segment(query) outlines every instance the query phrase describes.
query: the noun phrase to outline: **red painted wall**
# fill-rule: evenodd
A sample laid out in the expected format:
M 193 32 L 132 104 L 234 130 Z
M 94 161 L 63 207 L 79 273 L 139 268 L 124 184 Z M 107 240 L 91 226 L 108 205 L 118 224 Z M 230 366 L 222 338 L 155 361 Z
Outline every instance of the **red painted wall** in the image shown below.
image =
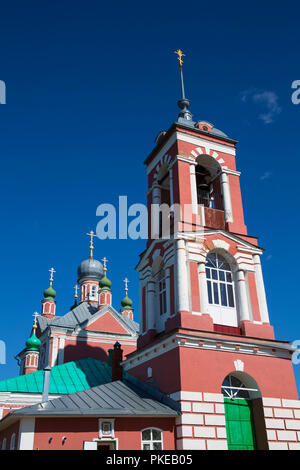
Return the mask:
M 34 445 L 34 449 L 47 450 L 81 450 L 83 447 L 83 441 L 91 441 L 99 437 L 99 419 L 93 418 L 36 418 Z M 141 450 L 141 432 L 144 428 L 153 427 L 163 430 L 164 450 L 175 450 L 174 433 L 175 418 L 115 418 L 115 436 L 118 440 L 118 450 Z M 62 443 L 62 437 L 68 437 L 63 445 Z M 52 441 L 48 442 L 51 435 Z
M 15 443 L 15 450 L 17 449 L 18 443 L 18 442 L 19 422 L 16 422 L 2 431 L 0 431 L 0 451 L 2 448 L 2 443 L 4 438 L 6 438 L 6 450 L 9 450 L 10 448 L 10 442 L 11 438 L 14 433 L 16 434 Z

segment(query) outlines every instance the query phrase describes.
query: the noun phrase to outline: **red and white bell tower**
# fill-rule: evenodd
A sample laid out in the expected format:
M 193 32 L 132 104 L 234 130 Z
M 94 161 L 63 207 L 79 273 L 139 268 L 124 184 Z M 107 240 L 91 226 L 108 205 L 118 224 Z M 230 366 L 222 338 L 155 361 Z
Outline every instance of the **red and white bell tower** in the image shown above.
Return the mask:
M 284 416 L 286 407 L 293 416 L 293 409 L 299 406 L 291 358 L 294 350 L 288 342 L 275 340 L 273 328 L 270 324 L 260 258 L 264 251 L 258 246 L 257 237 L 248 234 L 245 224 L 240 186 L 240 173 L 236 167 L 236 141 L 206 121 L 194 122 L 189 107 L 191 102 L 185 97 L 182 72 L 182 53 L 179 49 L 182 96 L 178 103 L 181 110 L 177 121 L 166 131 L 161 132 L 156 139 L 156 145 L 145 161 L 148 178 L 149 237 L 146 249 L 142 254 L 137 267 L 140 277 L 140 320 L 141 328 L 137 351 L 130 354 L 124 364 L 125 370 L 146 382 L 151 377 L 161 391 L 180 401 L 182 408 L 182 415 L 177 424 L 177 449 L 192 449 L 265 448 L 280 448 L 280 444 L 289 445 L 290 433 L 280 434 L 282 423 L 267 417 Z M 249 401 L 252 434 L 249 443 L 236 443 L 231 435 L 230 413 L 226 404 L 227 398 L 240 405 L 243 396 Z M 170 227 L 170 237 L 164 229 L 168 222 Z M 159 213 L 152 205 L 162 205 Z

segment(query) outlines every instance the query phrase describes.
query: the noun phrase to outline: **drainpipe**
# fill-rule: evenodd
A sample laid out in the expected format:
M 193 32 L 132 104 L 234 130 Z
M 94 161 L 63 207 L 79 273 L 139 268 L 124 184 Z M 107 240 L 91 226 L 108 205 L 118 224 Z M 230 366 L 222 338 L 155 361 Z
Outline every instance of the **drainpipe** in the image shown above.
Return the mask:
M 42 398 L 42 402 L 44 402 L 48 401 L 49 389 L 50 376 L 51 368 L 52 367 L 48 366 L 44 368 L 44 378 L 43 389 Z

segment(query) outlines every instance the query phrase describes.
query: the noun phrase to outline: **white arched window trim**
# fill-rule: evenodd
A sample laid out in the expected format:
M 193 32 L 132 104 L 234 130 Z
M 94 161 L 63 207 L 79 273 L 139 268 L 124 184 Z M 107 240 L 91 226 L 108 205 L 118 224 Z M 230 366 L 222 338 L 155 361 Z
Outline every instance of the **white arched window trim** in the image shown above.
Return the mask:
M 16 435 L 14 432 L 11 437 L 10 444 L 10 450 L 15 450 L 15 445 Z
M 141 449 L 144 450 L 163 450 L 163 432 L 160 428 L 149 427 L 144 429 L 141 432 Z M 149 436 L 149 440 L 148 438 L 145 439 L 147 430 L 150 433 L 147 433 L 147 437 Z M 159 435 L 160 432 L 160 437 Z

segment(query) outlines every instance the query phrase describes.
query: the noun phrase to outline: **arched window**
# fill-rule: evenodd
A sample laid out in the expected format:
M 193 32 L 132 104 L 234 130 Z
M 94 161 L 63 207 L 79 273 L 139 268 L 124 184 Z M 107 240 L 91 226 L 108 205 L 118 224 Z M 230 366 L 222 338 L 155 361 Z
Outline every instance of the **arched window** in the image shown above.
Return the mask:
M 142 431 L 142 450 L 162 450 L 163 448 L 163 434 L 161 430 L 153 428 L 149 428 Z
M 235 307 L 234 300 L 233 282 L 231 269 L 228 263 L 224 259 L 223 257 L 216 253 L 210 253 L 207 257 L 206 267 L 206 271 L 208 294 L 208 299 L 210 304 L 219 305 L 230 307 Z
M 231 267 L 224 257 L 218 253 L 212 252 L 207 255 L 206 268 L 207 291 L 208 299 L 208 312 L 212 317 L 215 324 L 237 327 L 239 323 L 236 308 L 233 273 L 232 273 Z
M 10 444 L 10 450 L 15 450 L 15 440 L 16 436 L 14 432 L 11 437 Z

